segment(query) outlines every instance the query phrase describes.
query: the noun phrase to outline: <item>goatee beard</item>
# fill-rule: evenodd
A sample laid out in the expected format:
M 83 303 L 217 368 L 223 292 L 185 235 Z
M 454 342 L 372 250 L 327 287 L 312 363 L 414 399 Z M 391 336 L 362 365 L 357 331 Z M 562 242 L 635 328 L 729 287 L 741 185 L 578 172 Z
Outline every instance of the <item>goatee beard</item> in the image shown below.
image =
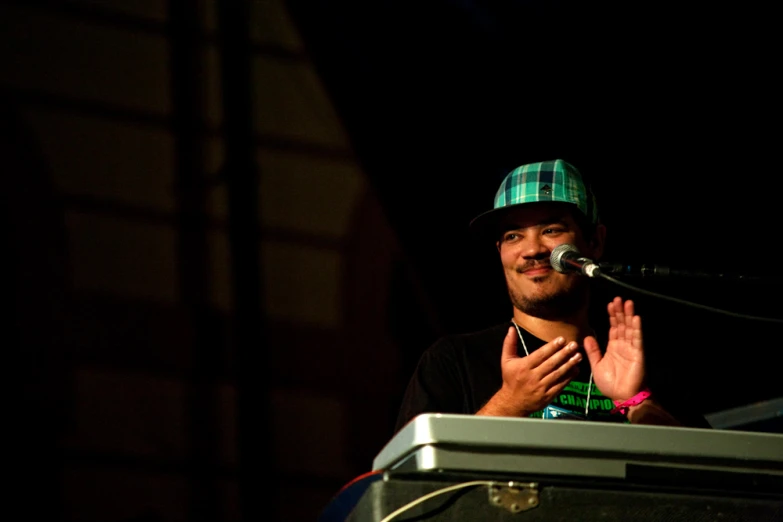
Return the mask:
M 528 315 L 548 320 L 557 320 L 573 316 L 581 310 L 587 301 L 588 297 L 588 285 L 586 280 L 577 280 L 573 286 L 556 293 L 534 298 L 522 295 L 518 295 L 509 289 L 509 296 L 513 306 Z

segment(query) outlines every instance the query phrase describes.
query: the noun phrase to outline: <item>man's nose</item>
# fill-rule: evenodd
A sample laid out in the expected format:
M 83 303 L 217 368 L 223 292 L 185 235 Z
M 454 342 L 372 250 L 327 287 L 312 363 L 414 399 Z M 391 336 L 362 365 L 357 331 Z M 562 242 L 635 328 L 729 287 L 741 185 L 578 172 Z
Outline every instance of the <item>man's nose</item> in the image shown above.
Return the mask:
M 525 237 L 523 245 L 522 254 L 523 258 L 536 259 L 547 258 L 550 254 L 550 251 L 547 245 L 536 235 Z

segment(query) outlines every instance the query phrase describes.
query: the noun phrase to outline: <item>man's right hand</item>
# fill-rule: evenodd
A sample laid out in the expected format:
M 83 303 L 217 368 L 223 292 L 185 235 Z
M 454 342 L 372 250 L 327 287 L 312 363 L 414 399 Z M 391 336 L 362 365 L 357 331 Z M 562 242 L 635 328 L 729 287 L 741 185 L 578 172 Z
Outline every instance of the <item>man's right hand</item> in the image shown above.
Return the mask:
M 476 414 L 481 415 L 508 416 L 524 417 L 542 409 L 552 401 L 578 373 L 578 365 L 582 358 L 576 342 L 566 343 L 564 338 L 559 337 L 537 349 L 532 354 L 522 357 L 518 356 L 517 347 L 518 333 L 512 325 L 504 338 L 501 359 L 502 387 Z

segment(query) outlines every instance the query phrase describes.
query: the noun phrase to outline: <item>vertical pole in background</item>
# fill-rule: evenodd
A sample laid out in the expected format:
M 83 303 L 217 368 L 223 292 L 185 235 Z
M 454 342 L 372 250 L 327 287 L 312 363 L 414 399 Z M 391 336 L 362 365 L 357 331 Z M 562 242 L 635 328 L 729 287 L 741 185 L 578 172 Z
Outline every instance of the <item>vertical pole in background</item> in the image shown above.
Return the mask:
M 228 193 L 229 228 L 234 306 L 233 338 L 235 342 L 235 360 L 238 403 L 238 442 L 240 490 L 240 507 L 243 520 L 269 520 L 269 506 L 274 506 L 274 479 L 268 429 L 269 420 L 266 351 L 263 336 L 263 321 L 260 252 L 261 239 L 258 202 L 259 194 L 254 125 L 254 101 L 251 70 L 252 58 L 248 22 L 249 18 L 248 1 L 217 2 L 223 108 L 225 161 L 224 170 Z
M 217 483 L 217 408 L 216 395 L 218 351 L 222 345 L 210 301 L 211 272 L 207 239 L 207 197 L 204 170 L 204 104 L 202 64 L 203 60 L 202 37 L 198 15 L 198 3 L 191 0 L 169 0 L 171 69 L 172 125 L 175 147 L 175 181 L 178 215 L 178 241 L 177 245 L 179 294 L 182 304 L 188 312 L 194 334 L 190 361 L 185 374 L 186 412 L 189 452 L 185 470 L 189 479 L 188 521 L 212 521 L 220 519 Z

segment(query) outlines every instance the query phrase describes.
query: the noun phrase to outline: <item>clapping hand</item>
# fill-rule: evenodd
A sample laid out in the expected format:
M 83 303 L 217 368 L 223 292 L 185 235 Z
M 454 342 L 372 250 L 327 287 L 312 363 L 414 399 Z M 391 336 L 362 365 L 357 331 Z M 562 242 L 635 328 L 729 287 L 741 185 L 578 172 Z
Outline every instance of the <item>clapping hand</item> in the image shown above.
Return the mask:
M 584 346 L 593 374 L 594 382 L 603 394 L 614 400 L 625 400 L 639 393 L 645 386 L 645 366 L 641 318 L 635 314 L 633 301 L 617 297 L 607 305 L 610 325 L 607 348 L 603 354 L 595 337 L 589 336 L 585 338 Z

